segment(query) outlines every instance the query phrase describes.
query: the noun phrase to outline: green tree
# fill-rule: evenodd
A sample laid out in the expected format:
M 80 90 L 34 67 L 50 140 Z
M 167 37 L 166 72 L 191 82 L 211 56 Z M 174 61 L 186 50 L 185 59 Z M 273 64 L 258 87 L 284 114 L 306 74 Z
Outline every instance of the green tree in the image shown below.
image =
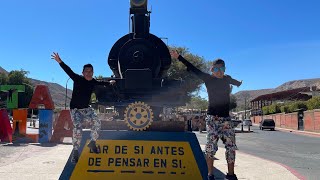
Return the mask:
M 26 108 L 28 107 L 32 97 L 33 93 L 33 87 L 31 84 L 31 83 L 27 77 L 27 76 L 29 72 L 21 69 L 22 70 L 14 70 L 8 73 L 8 83 L 6 84 L 13 85 L 25 85 L 25 92 L 23 93 L 19 93 L 18 96 L 19 100 L 18 103 L 18 107 L 21 108 Z
M 282 113 L 288 113 L 289 111 L 289 105 L 287 104 L 285 104 L 281 106 L 280 109 Z
M 314 97 L 310 99 L 307 101 L 307 106 L 309 110 L 318 109 L 320 109 L 320 97 Z
M 281 112 L 280 105 L 278 104 L 273 104 L 269 106 L 269 113 L 271 114 L 280 113 Z
M 0 85 L 4 85 L 8 83 L 8 76 L 6 74 L 2 73 L 0 73 Z
M 27 83 L 29 82 L 27 78 L 27 75 L 30 73 L 27 71 L 25 71 L 21 69 L 21 70 L 17 71 L 19 70 L 14 70 L 10 72 L 9 71 L 8 80 L 8 84 L 11 85 L 22 85 L 23 83 Z
M 208 105 L 208 103 L 207 99 L 203 98 L 199 96 L 193 96 L 192 98 L 191 96 L 191 100 L 188 104 L 187 102 L 186 108 L 191 109 L 199 109 L 203 110 L 207 109 Z
M 263 107 L 262 108 L 263 114 L 266 115 L 270 114 L 269 111 L 269 106 L 265 106 Z
M 231 94 L 230 96 L 230 100 L 229 109 L 232 110 L 236 108 L 237 108 L 237 100 L 235 95 Z
M 5 92 L 1 92 L 0 90 L 0 107 L 5 107 L 6 105 L 5 101 L 6 99 L 7 94 Z M 4 85 L 8 83 L 8 76 L 6 74 L 2 73 L 0 73 L 0 85 Z
M 308 109 L 306 103 L 306 102 L 301 101 L 297 101 L 295 102 L 291 102 L 289 105 L 289 112 L 293 112 L 298 110 L 301 109 L 307 110 Z

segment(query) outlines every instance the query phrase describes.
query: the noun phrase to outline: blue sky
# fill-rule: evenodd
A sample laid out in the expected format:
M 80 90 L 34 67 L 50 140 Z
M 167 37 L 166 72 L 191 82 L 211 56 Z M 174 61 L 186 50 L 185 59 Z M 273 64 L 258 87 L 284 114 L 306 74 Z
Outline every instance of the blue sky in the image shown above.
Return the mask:
M 219 57 L 226 61 L 227 73 L 236 79 L 243 80 L 243 85 L 239 88 L 234 88 L 233 93 L 242 90 L 251 90 L 276 87 L 287 81 L 301 79 L 320 78 L 320 25 L 319 21 L 320 13 L 320 1 L 316 0 L 303 1 L 299 0 L 240 0 L 231 1 L 205 0 L 199 1 L 183 0 L 149 0 L 149 10 L 152 5 L 151 24 L 151 32 L 159 37 L 167 37 L 169 45 L 187 47 L 192 53 L 202 56 L 209 61 Z M 129 0 L 27 0 L 1 0 L 0 5 L 0 66 L 9 71 L 20 69 L 30 71 L 29 77 L 41 80 L 58 83 L 64 86 L 68 77 L 54 60 L 50 59 L 50 55 L 53 51 L 58 52 L 64 61 L 77 73 L 81 73 L 83 65 L 87 63 L 93 64 L 96 75 L 110 76 L 111 72 L 107 63 L 107 57 L 111 48 L 115 42 L 129 31 L 128 18 Z M 70 88 L 72 82 L 68 82 Z

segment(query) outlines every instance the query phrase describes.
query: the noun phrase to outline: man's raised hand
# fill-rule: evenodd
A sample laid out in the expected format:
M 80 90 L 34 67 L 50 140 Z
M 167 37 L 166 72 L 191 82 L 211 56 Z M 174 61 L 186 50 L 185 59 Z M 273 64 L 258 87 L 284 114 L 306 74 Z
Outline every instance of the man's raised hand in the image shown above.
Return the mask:
M 51 54 L 51 59 L 53 59 L 57 61 L 59 63 L 63 62 L 62 61 L 58 53 L 53 52 L 52 56 Z
M 172 50 L 170 53 L 171 57 L 175 59 L 178 59 L 179 55 L 179 54 L 176 50 Z

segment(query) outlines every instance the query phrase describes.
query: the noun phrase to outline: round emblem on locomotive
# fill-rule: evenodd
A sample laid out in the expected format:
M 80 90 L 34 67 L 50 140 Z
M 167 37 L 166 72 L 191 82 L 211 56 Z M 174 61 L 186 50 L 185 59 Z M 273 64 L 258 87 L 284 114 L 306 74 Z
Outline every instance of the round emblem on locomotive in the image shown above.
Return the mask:
M 139 102 L 141 101 L 137 102 L 136 102 L 129 104 L 125 111 L 124 116 L 125 121 L 130 129 L 137 131 L 139 131 L 146 130 L 151 124 L 153 120 L 153 114 L 152 110 L 148 105 L 143 102 Z

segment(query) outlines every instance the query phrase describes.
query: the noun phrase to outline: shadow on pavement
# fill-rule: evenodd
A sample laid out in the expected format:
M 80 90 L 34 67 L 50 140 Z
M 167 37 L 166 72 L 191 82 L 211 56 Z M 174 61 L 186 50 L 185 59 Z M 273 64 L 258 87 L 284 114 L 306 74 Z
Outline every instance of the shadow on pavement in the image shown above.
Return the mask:
M 19 143 L 13 142 L 15 143 L 7 143 L 2 145 L 5 146 L 15 146 L 13 147 L 19 146 L 24 147 L 29 145 L 30 144 L 23 143 Z
M 246 130 L 242 131 L 237 129 L 235 129 L 235 133 L 257 133 L 255 131 L 251 130 L 250 131 Z M 203 132 L 199 132 L 199 134 L 204 134 L 208 133 L 205 131 L 201 131 Z M 198 131 L 194 131 L 192 132 L 196 132 Z M 276 131 L 276 130 L 275 129 L 275 131 Z
M 223 179 L 224 180 L 225 178 L 225 174 L 218 169 L 214 168 L 214 172 L 213 170 L 214 174 L 216 180 L 220 180 Z
M 256 132 L 251 130 L 249 131 L 245 130 L 243 131 L 239 130 L 235 130 L 236 133 L 254 133 Z
M 213 173 L 215 177 L 215 179 L 224 179 L 225 178 L 225 174 L 218 169 L 216 168 L 214 168 Z M 214 157 L 214 161 L 219 160 L 218 158 Z M 203 155 L 206 156 L 205 153 L 205 151 L 203 151 Z
M 34 145 L 44 147 L 52 147 L 56 146 L 60 144 L 65 145 L 72 145 L 72 143 L 39 143 L 35 144 L 32 145 Z
M 3 146 L 10 146 L 17 147 L 19 146 L 23 147 L 31 145 L 35 146 L 46 147 L 54 147 L 58 145 L 59 144 L 58 143 L 40 143 L 28 142 L 20 140 L 16 141 L 12 142 L 14 143 L 2 142 L 0 144 Z M 59 143 L 60 144 L 65 145 L 72 145 L 72 143 Z

